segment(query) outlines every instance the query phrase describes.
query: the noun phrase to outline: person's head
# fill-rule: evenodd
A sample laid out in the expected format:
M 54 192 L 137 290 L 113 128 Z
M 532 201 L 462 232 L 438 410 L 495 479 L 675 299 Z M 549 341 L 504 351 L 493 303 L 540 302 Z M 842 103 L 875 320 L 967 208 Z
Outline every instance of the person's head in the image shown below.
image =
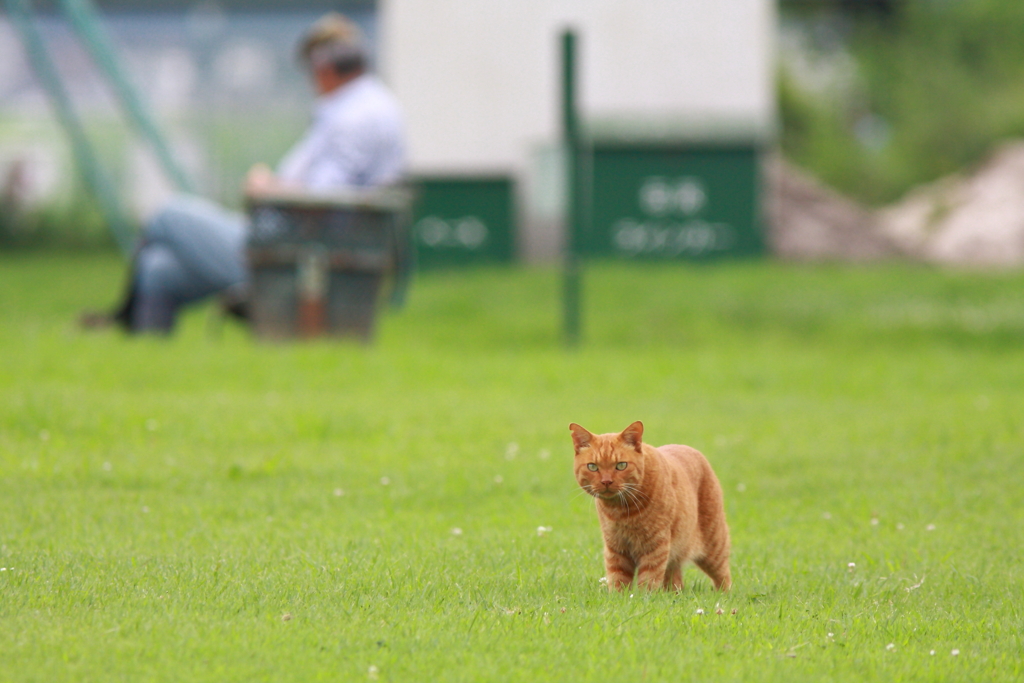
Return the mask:
M 363 33 L 355 23 L 339 13 L 332 12 L 325 15 L 312 25 L 301 42 L 299 48 L 300 58 L 309 68 L 318 92 L 322 94 L 329 92 L 362 74 L 366 68 L 366 48 Z

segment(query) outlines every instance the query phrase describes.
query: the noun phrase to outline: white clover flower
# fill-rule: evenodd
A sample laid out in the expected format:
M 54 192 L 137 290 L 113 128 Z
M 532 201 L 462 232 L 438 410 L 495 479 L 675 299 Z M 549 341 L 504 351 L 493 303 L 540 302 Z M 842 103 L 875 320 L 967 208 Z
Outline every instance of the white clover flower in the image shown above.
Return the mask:
M 879 523 L 879 519 L 877 518 L 871 518 L 870 523 L 873 526 L 877 526 Z
M 543 536 L 553 531 L 553 528 L 549 526 L 538 526 L 537 529 L 537 536 Z
M 499 484 L 503 483 L 503 479 L 502 475 L 496 475 L 494 478 L 494 483 Z
M 340 497 L 345 495 L 345 491 L 343 489 L 339 488 L 335 488 L 333 492 L 333 496 Z
M 933 531 L 936 529 L 936 525 L 934 524 L 928 524 L 926 527 L 926 531 Z
M 886 646 L 886 650 L 889 651 L 893 651 L 895 650 L 895 646 L 894 643 L 890 643 Z
M 371 664 L 368 669 L 368 677 L 371 679 L 376 680 L 379 674 L 379 670 L 377 666 Z
M 954 656 L 958 656 L 960 653 L 961 652 L 957 649 L 953 649 L 951 652 L 951 655 Z
M 386 486 L 390 485 L 391 481 L 388 476 L 384 476 L 380 478 L 380 483 L 382 486 Z
M 933 656 L 937 653 L 936 652 L 935 650 L 931 650 L 929 654 Z
M 454 527 L 451 531 L 452 535 L 458 536 L 462 535 L 463 531 L 462 529 L 458 527 Z
M 602 577 L 598 579 L 599 583 L 607 584 L 608 580 L 607 577 Z
M 896 529 L 898 530 L 902 530 L 905 528 L 903 523 L 897 523 L 896 525 Z

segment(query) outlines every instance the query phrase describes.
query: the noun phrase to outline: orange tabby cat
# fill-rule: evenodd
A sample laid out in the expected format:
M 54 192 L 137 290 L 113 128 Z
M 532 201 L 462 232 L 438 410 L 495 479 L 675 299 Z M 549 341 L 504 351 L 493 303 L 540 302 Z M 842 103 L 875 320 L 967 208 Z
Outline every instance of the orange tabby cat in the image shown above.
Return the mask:
M 711 578 L 716 588 L 725 591 L 732 585 L 729 567 L 730 542 L 720 485 L 706 458 L 695 449 L 681 445 L 668 445 L 656 448 L 642 442 L 643 426 L 638 420 L 618 434 L 595 435 L 575 423 L 570 425 L 576 454 L 574 468 L 578 484 L 595 498 L 605 546 L 604 555 L 608 589 L 620 589 L 636 579 L 638 585 L 651 589 L 683 589 L 682 567 L 691 560 Z

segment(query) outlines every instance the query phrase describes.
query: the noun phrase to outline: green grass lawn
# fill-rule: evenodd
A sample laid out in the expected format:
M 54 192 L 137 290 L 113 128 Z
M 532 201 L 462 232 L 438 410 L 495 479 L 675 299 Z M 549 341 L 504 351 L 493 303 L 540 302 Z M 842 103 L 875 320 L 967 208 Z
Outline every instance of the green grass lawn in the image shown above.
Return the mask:
M 420 275 L 404 310 L 384 314 L 376 343 L 265 344 L 197 309 L 173 339 L 132 339 L 113 332 L 82 334 L 73 325 L 78 310 L 111 302 L 124 274 L 115 256 L 0 256 L 0 681 L 337 681 L 1022 680 L 1024 659 L 1024 275 L 945 272 L 909 266 L 858 268 L 750 263 L 711 267 L 595 264 L 586 271 L 584 345 L 574 352 L 560 347 L 559 275 L 553 270 L 489 269 Z M 596 432 L 618 431 L 639 418 L 651 443 L 687 443 L 705 452 L 723 483 L 733 540 L 733 592 L 721 596 L 691 567 L 683 593 L 605 593 L 597 517 L 571 476 L 570 421 Z

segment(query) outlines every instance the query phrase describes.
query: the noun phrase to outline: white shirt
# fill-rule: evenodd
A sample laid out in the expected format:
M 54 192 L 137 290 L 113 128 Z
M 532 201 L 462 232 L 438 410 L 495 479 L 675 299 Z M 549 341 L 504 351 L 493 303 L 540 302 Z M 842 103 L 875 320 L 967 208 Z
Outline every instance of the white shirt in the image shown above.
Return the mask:
M 403 122 L 398 102 L 387 88 L 373 75 L 364 74 L 339 88 L 318 98 L 314 107 L 312 124 L 301 139 L 283 158 L 277 170 L 278 177 L 285 182 L 297 184 L 308 190 L 319 191 L 351 187 L 366 187 L 390 184 L 401 179 L 405 164 Z

